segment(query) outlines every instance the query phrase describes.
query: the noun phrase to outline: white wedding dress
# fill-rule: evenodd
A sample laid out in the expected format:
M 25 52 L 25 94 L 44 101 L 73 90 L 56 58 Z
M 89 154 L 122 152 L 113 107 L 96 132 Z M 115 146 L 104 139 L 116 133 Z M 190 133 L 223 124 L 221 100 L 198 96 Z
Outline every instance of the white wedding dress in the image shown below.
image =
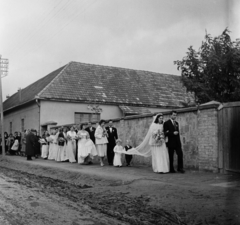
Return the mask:
M 166 146 L 166 143 L 164 142 L 161 144 L 156 144 L 156 142 L 153 137 L 153 135 L 157 133 L 158 130 L 163 131 L 163 124 L 160 124 L 154 123 L 155 119 L 158 115 L 157 114 L 154 118 L 152 123 L 144 139 L 140 145 L 127 151 L 124 151 L 124 154 L 131 155 L 138 155 L 146 157 L 148 157 L 152 156 L 152 167 L 154 172 L 159 173 L 165 173 L 169 172 L 169 157 L 168 150 Z
M 165 173 L 169 172 L 169 156 L 165 141 L 161 145 L 157 144 L 151 143 L 152 163 L 152 167 L 154 172 L 159 173 Z M 158 131 L 159 129 L 161 133 L 163 130 L 163 124 L 156 124 L 155 129 L 153 129 L 152 134 L 152 135 Z

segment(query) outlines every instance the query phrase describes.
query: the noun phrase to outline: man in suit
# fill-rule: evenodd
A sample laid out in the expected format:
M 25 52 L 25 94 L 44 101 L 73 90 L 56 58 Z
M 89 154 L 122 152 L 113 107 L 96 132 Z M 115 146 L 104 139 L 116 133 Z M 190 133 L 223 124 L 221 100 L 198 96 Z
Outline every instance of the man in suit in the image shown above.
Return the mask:
M 114 127 L 113 126 L 113 122 L 111 119 L 109 122 L 109 126 L 107 127 L 106 128 L 108 135 L 107 153 L 107 156 L 109 165 L 113 165 L 113 162 L 114 154 L 113 150 L 116 144 L 116 140 L 118 139 L 117 129 Z
M 177 121 L 176 122 L 177 113 L 176 111 L 172 111 L 171 118 L 167 121 L 164 124 L 164 130 L 165 134 L 168 138 L 167 146 L 168 148 L 169 153 L 170 169 L 170 173 L 175 173 L 174 166 L 173 167 L 174 156 L 174 152 L 175 150 L 178 158 L 178 172 L 182 173 L 186 172 L 183 169 L 183 154 L 181 144 L 179 129 L 179 125 Z
M 30 157 L 35 156 L 36 152 L 35 151 L 35 136 L 33 132 L 35 132 L 35 130 L 31 129 L 31 131 L 27 134 L 26 139 L 26 152 L 27 160 L 32 160 L 32 158 Z
M 90 123 L 89 121 L 88 126 L 85 130 L 89 133 L 90 137 L 90 138 L 93 142 L 95 145 L 95 132 L 96 128 L 92 126 L 91 121 Z
M 126 166 L 132 166 L 130 164 L 132 159 L 132 155 L 129 155 L 125 154 Z M 130 145 L 130 141 L 128 139 L 126 142 L 125 150 L 127 151 L 133 147 Z

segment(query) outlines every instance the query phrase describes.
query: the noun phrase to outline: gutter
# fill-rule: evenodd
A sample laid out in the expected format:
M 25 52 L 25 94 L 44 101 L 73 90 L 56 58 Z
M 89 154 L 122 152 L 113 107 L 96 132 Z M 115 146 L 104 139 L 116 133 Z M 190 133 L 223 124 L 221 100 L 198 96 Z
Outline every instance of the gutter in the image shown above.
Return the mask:
M 39 112 L 39 124 L 38 131 L 39 129 L 39 134 L 41 137 L 41 131 L 40 118 L 40 105 L 38 97 L 37 99 L 36 97 L 35 101 L 38 106 L 39 110 L 38 114 Z

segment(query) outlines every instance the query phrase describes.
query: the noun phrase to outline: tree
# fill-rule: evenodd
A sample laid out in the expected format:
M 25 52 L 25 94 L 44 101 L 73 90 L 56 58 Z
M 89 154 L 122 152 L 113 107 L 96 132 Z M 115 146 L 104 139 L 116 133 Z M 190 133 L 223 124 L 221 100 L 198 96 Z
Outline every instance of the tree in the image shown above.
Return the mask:
M 240 100 L 240 41 L 238 40 L 232 42 L 229 33 L 231 32 L 226 28 L 220 36 L 213 38 L 208 34 L 206 33 L 204 41 L 198 51 L 194 50 L 192 46 L 189 47 L 187 54 L 182 60 L 174 61 L 174 63 L 181 72 L 182 80 L 188 91 L 195 93 L 196 101 L 200 103 L 204 103 L 213 100 L 221 102 L 238 101 Z

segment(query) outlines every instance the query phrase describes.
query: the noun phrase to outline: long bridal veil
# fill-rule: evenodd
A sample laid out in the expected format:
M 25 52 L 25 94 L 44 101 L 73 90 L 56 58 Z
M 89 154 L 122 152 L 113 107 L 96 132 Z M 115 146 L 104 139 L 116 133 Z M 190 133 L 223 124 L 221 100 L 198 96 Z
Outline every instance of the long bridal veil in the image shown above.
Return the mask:
M 150 140 L 152 136 L 152 133 L 156 128 L 157 130 L 158 124 L 155 123 L 155 119 L 159 116 L 158 115 L 162 115 L 160 114 L 155 115 L 157 116 L 154 116 L 152 123 L 144 139 L 141 143 L 140 145 L 135 148 L 129 149 L 129 150 L 124 152 L 124 154 L 131 155 L 138 155 L 146 157 L 150 157 L 151 155 L 151 149 Z

